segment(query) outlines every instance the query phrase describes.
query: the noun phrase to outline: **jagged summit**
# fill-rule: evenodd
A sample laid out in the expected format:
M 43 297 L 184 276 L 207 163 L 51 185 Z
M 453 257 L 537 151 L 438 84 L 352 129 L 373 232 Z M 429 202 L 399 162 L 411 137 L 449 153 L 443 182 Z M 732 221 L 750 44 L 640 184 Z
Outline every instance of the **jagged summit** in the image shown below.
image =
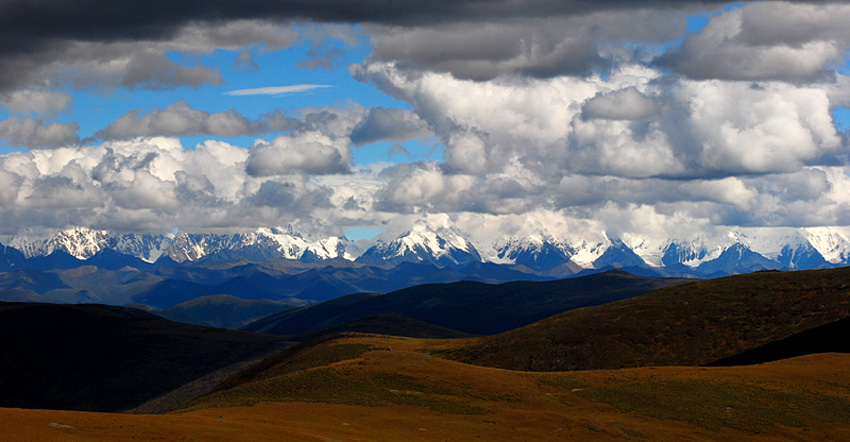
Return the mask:
M 850 227 L 814 227 L 810 228 L 802 229 L 801 233 L 806 239 L 823 257 L 828 262 L 835 265 L 850 264 Z
M 375 265 L 386 264 L 395 264 L 403 262 L 424 263 L 431 263 L 441 266 L 466 264 L 476 262 L 481 262 L 481 257 L 471 242 L 464 238 L 456 230 L 444 228 L 434 230 L 423 224 L 419 224 L 388 243 L 380 242 L 365 251 L 356 261 L 362 263 Z
M 14 236 L 8 245 L 21 251 L 27 259 L 37 256 L 46 256 L 58 251 L 64 252 L 78 259 L 84 260 L 93 256 L 108 246 L 108 239 L 109 233 L 106 231 L 77 227 L 59 231 L 51 237 L 46 239 L 40 239 L 24 235 Z
M 295 232 L 291 226 L 262 228 L 250 233 L 224 235 L 179 233 L 165 253 L 176 262 L 193 261 L 206 258 L 221 261 L 239 260 L 260 261 L 270 259 L 282 259 L 314 261 L 318 260 L 340 258 L 344 256 L 346 239 L 338 237 L 332 237 L 315 240 L 310 240 Z
M 9 246 L 20 251 L 26 259 L 51 255 L 55 252 L 63 252 L 81 260 L 86 260 L 105 250 L 110 250 L 152 263 L 165 256 L 175 262 L 190 262 L 202 259 L 235 260 L 294 259 L 317 260 L 343 257 L 346 239 L 338 237 L 309 240 L 294 231 L 291 226 L 262 228 L 248 233 L 222 234 L 185 232 L 162 234 L 121 234 L 78 227 L 60 231 L 48 238 L 37 238 L 21 235 L 13 237 L 9 242 Z
M 620 268 L 629 267 L 646 267 L 647 263 L 630 248 L 620 238 L 611 238 L 606 232 L 602 232 L 601 237 L 595 240 L 577 239 L 560 239 L 541 234 L 528 236 L 523 238 L 510 238 L 506 240 L 496 242 L 494 246 L 500 259 L 512 263 L 525 266 L 536 270 L 543 271 L 570 263 L 584 269 Z
M 512 237 L 498 240 L 493 244 L 499 262 L 520 265 L 539 271 L 544 271 L 569 263 L 572 250 L 565 247 L 551 236 L 541 235 L 532 235 L 524 238 Z

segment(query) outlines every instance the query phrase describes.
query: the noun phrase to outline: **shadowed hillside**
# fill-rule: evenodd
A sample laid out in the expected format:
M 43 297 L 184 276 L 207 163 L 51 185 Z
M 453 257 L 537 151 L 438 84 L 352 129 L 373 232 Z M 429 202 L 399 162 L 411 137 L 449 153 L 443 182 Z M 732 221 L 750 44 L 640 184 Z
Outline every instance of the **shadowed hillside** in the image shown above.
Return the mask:
M 691 280 L 653 278 L 633 275 L 617 270 L 583 277 L 547 282 L 516 282 L 494 285 L 475 282 L 462 282 L 446 284 L 427 284 L 384 294 L 365 293 L 347 296 L 322 303 L 281 312 L 248 325 L 245 330 L 284 335 L 306 334 L 335 327 L 373 314 L 388 314 L 404 316 L 462 332 L 482 335 L 498 333 L 528 324 L 567 310 L 629 298 L 661 288 L 684 283 Z
M 278 337 L 175 323 L 140 310 L 100 305 L 67 305 L 0 303 L 0 406 L 9 407 L 110 411 L 129 409 L 145 401 L 174 389 L 206 374 L 244 360 L 257 358 L 285 345 Z
M 668 365 L 696 365 L 705 364 L 788 337 L 797 333 L 850 316 L 850 268 L 792 272 L 764 272 L 700 281 L 659 290 L 650 294 L 610 304 L 570 311 L 531 325 L 497 335 L 457 344 L 457 349 L 447 350 L 446 355 L 468 363 L 518 370 L 549 371 L 598 369 Z
M 707 364 L 707 366 L 728 366 L 757 364 L 785 359 L 819 353 L 850 353 L 850 317 L 835 322 L 813 328 L 774 342 Z

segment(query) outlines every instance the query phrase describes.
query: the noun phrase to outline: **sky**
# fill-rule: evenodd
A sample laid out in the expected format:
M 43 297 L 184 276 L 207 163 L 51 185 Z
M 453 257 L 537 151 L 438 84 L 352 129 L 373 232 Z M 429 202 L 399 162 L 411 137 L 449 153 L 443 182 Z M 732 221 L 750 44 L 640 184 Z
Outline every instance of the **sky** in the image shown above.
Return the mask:
M 42 235 L 73 226 L 129 232 L 233 232 L 286 224 L 305 234 L 389 239 L 418 223 L 456 230 L 480 243 L 507 236 L 594 237 L 668 238 L 718 234 L 732 228 L 850 226 L 850 4 L 839 2 L 747 2 L 511 0 L 475 1 L 349 0 L 123 2 L 0 0 L 0 235 Z

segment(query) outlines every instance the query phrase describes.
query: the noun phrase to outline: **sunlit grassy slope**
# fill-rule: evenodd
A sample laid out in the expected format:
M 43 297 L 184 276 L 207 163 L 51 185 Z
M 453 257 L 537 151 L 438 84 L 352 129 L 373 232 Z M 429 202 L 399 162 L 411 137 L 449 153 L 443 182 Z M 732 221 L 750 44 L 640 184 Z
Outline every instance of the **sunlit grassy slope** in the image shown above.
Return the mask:
M 436 343 L 432 341 L 378 337 L 344 337 L 302 347 L 249 372 L 226 388 L 191 404 L 186 411 L 165 415 L 120 415 L 8 409 L 0 409 L 0 423 L 4 428 L 4 440 L 106 441 L 143 440 L 252 441 L 271 440 L 316 441 L 455 441 L 476 440 L 502 441 L 593 440 L 846 440 L 850 433 L 850 356 L 835 354 L 817 355 L 754 366 L 728 368 L 674 367 L 556 373 L 531 373 L 479 367 L 447 360 L 422 352 Z

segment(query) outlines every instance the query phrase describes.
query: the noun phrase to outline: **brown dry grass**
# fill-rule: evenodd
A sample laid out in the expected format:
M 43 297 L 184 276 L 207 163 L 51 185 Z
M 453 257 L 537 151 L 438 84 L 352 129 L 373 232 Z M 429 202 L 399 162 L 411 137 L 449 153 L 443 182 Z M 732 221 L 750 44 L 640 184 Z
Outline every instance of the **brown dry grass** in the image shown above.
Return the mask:
M 725 368 L 672 367 L 553 373 L 528 373 L 472 366 L 421 353 L 434 342 L 406 339 L 374 337 L 350 337 L 321 344 L 330 355 L 336 345 L 345 357 L 328 359 L 334 362 L 295 371 L 281 370 L 215 394 L 193 405 L 194 410 L 166 415 L 127 415 L 35 410 L 0 409 L 3 441 L 129 441 L 133 440 L 204 441 L 455 441 L 478 440 L 500 441 L 621 440 L 804 440 L 850 440 L 850 355 L 816 355 L 757 366 Z

